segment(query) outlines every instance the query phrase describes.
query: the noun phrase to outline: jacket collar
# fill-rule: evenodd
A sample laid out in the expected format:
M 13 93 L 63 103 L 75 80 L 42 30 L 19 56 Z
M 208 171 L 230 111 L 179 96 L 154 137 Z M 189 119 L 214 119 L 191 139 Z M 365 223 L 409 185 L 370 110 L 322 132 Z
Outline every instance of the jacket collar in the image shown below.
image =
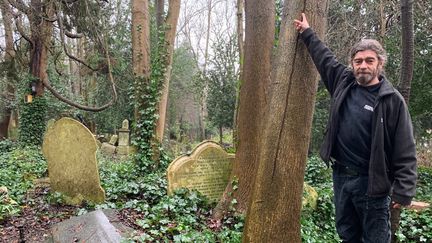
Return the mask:
M 391 94 L 395 93 L 395 89 L 393 85 L 387 80 L 385 76 L 381 75 L 379 78 L 382 83 L 380 88 L 379 91 L 378 96 L 381 97 Z

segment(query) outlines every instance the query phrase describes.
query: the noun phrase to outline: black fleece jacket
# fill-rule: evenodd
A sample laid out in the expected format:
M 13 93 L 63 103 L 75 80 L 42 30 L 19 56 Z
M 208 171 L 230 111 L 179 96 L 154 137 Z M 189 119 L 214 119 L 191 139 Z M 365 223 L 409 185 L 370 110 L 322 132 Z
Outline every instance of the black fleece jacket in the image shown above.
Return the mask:
M 415 194 L 417 171 L 416 150 L 411 119 L 404 99 L 385 77 L 381 77 L 383 81 L 374 106 L 374 113 L 372 123 L 372 133 L 371 153 L 369 163 L 369 170 L 368 195 L 374 197 L 392 195 L 392 200 L 403 205 L 409 205 Z M 325 136 L 320 153 L 323 160 L 328 164 L 338 131 L 339 114 L 340 108 L 350 90 L 356 82 L 352 69 L 338 62 L 334 55 L 317 36 L 312 29 L 308 28 L 301 33 L 301 38 L 307 47 L 310 54 L 331 97 L 330 115 Z

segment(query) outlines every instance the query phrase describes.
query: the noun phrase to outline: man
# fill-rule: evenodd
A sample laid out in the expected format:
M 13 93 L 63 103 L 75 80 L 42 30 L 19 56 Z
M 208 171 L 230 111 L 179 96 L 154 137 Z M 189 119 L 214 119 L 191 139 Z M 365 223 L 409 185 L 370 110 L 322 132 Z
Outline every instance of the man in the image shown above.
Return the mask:
M 390 241 L 390 233 L 389 210 L 390 206 L 396 208 L 410 204 L 414 195 L 417 176 L 416 167 L 416 154 L 411 119 L 403 98 L 400 94 L 383 75 L 383 70 L 386 60 L 386 53 L 377 40 L 363 39 L 353 47 L 350 53 L 349 67 L 338 62 L 333 54 L 319 39 L 310 27 L 303 13 L 301 20 L 294 20 L 294 24 L 307 48 L 331 97 L 331 103 L 330 114 L 326 133 L 320 154 L 323 160 L 327 163 L 332 162 L 333 174 L 334 200 L 336 211 L 336 229 L 343 242 L 355 242 L 386 243 Z

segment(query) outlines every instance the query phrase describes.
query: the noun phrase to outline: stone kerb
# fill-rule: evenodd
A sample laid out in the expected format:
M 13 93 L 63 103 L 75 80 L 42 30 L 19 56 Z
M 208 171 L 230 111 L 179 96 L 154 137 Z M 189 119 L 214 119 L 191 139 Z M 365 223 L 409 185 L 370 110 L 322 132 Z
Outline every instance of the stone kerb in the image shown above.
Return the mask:
M 43 145 L 43 153 L 48 163 L 48 169 L 51 187 L 55 191 L 63 193 L 67 198 L 67 203 L 72 204 L 79 204 L 84 200 L 88 200 L 99 204 L 105 200 L 105 193 L 100 184 L 100 181 L 96 156 L 97 145 L 94 137 L 90 131 L 83 125 L 79 122 L 69 118 L 62 118 L 56 122 L 50 127 L 45 135 Z
M 195 148 L 190 155 L 186 155 L 179 157 L 172 162 L 167 169 L 168 185 L 168 194 L 171 194 L 176 189 L 184 187 L 190 189 L 196 189 L 206 196 L 212 201 L 219 200 L 221 197 L 229 181 L 231 170 L 235 155 L 227 153 L 218 143 L 210 141 L 204 141 Z

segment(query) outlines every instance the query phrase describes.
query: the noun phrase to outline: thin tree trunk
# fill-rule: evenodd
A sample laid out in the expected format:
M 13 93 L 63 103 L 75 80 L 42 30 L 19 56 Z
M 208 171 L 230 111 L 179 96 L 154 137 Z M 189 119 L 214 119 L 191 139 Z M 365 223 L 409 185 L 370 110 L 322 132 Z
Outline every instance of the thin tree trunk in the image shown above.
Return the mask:
M 411 88 L 411 83 L 413 75 L 414 59 L 414 35 L 413 12 L 413 0 L 401 0 L 401 9 L 402 41 L 402 52 L 401 71 L 399 90 L 404 98 L 407 104 L 409 103 L 410 92 Z
M 317 85 L 317 73 L 314 65 L 310 58 L 306 48 L 299 38 L 292 22 L 294 18 L 298 18 L 299 14 L 305 10 L 311 25 L 318 34 L 323 35 L 327 9 L 327 1 L 316 0 L 312 1 L 285 1 L 284 10 L 277 53 L 272 72 L 272 83 L 270 89 L 270 100 L 266 115 L 267 119 L 263 125 L 265 129 L 259 147 L 260 153 L 259 165 L 253 192 L 246 218 L 243 242 L 288 242 L 301 243 L 300 220 L 304 173 L 307 157 Z
M 244 10 L 244 0 L 237 0 L 237 34 L 239 50 L 239 57 L 240 61 L 238 86 L 240 91 L 240 89 L 243 83 L 244 55 L 244 31 L 243 24 L 244 20 L 243 16 Z M 233 188 L 231 183 L 229 183 L 226 188 L 223 194 L 221 199 L 218 203 L 213 212 L 212 219 L 214 221 L 220 221 L 226 213 L 233 198 Z M 234 114 L 233 135 L 233 143 L 235 148 L 239 147 L 238 146 L 238 123 L 237 123 L 239 111 L 240 101 L 240 92 L 239 92 L 236 99 L 235 110 Z M 233 170 L 230 177 L 230 181 L 234 181 L 237 175 Z M 239 168 L 234 171 L 239 171 Z M 245 209 L 242 210 L 245 211 Z
M 163 0 L 155 0 L 156 4 L 156 19 L 158 30 L 160 30 L 164 23 L 164 7 L 165 1 Z
M 239 52 L 239 74 L 238 87 L 242 87 L 241 86 L 243 79 L 244 54 L 244 31 L 243 24 L 244 20 L 243 16 L 244 8 L 244 0 L 237 0 L 237 33 Z M 237 147 L 237 123 L 239 100 L 239 96 L 237 95 L 236 99 L 234 116 L 233 123 L 233 143 L 234 147 Z
M 399 90 L 404 99 L 407 105 L 409 102 L 410 92 L 411 88 L 411 84 L 413 76 L 414 60 L 414 35 L 413 12 L 413 0 L 401 0 L 401 9 L 402 41 L 402 48 L 401 73 L 399 86 Z M 390 208 L 391 234 L 391 242 L 397 242 L 396 236 L 396 232 L 399 228 L 401 209 L 399 208 Z
M 156 126 L 156 136 L 157 140 L 161 143 L 163 139 L 165 125 L 166 119 L 166 114 L 168 102 L 169 82 L 171 78 L 172 64 L 174 45 L 179 14 L 181 1 L 179 0 L 169 0 L 169 7 L 167 19 L 167 29 L 165 33 L 166 60 L 165 65 L 166 69 L 163 78 L 163 88 L 162 95 L 161 99 L 159 103 L 159 117 Z
M 1 12 L 3 19 L 3 23 L 5 34 L 5 50 L 4 63 L 8 66 L 7 77 L 6 89 L 3 93 L 5 100 L 13 101 L 14 97 L 15 90 L 13 82 L 16 76 L 15 61 L 15 53 L 13 45 L 12 15 L 8 0 L 1 0 L 0 4 Z M 2 115 L 1 113 L 2 120 L 0 120 L 0 140 L 8 138 L 8 131 L 9 125 L 11 118 L 12 110 L 9 105 L 10 104 L 5 104 L 1 109 Z

